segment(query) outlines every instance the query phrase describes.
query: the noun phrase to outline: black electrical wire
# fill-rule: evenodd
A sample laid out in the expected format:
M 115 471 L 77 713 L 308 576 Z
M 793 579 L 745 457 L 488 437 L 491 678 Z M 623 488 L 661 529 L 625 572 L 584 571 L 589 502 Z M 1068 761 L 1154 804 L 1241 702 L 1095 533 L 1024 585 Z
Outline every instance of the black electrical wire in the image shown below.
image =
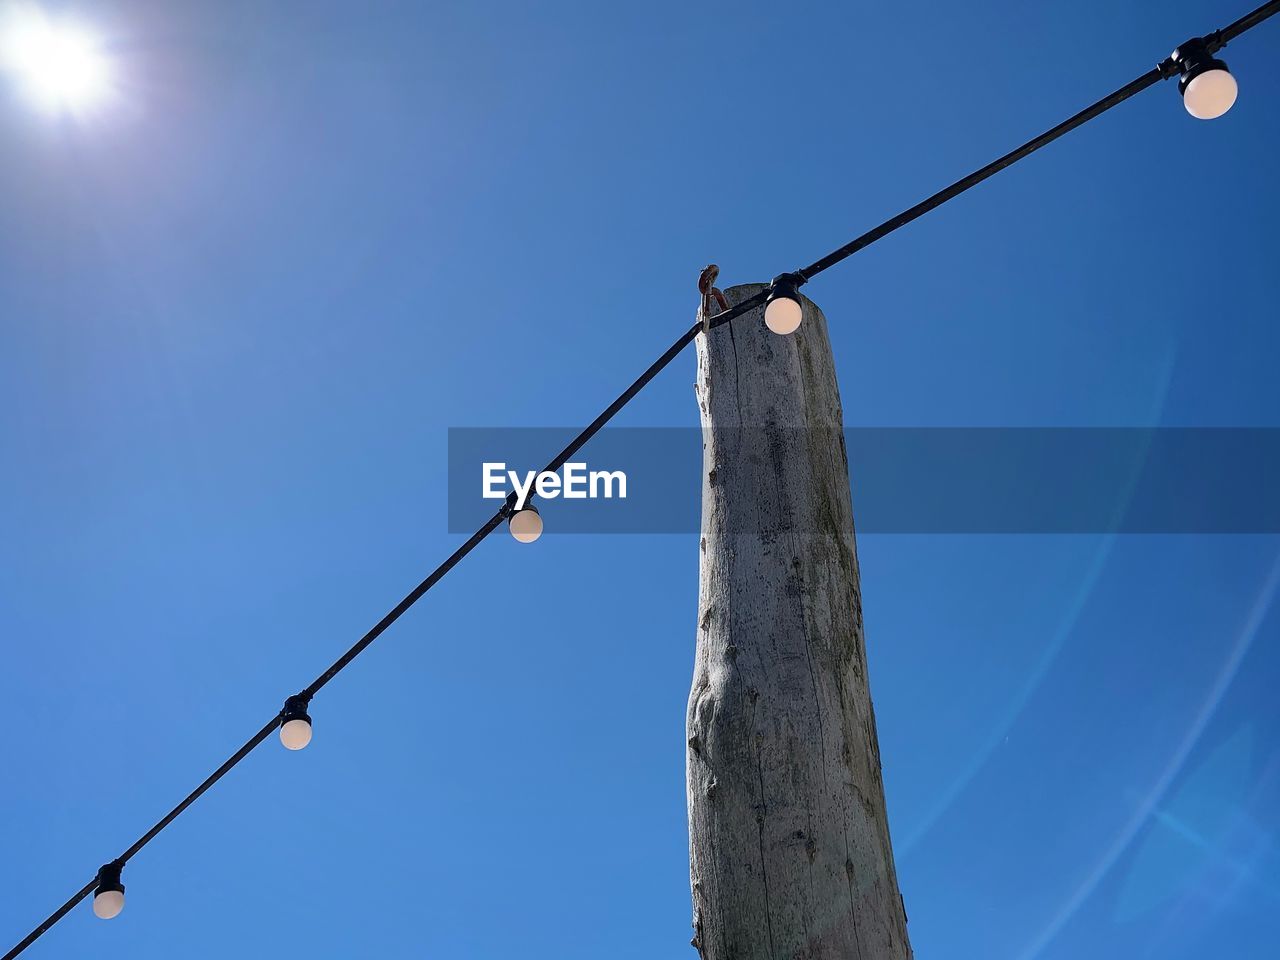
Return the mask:
M 984 181 L 990 177 L 1074 129 L 1163 79 L 1164 75 L 1160 68 L 1156 67 L 1089 107 L 1007 154 L 981 168 L 844 245 L 797 272 L 805 281 L 835 265 L 880 239 Z
M 306 688 L 303 695 L 308 698 L 321 688 L 393 623 L 499 525 L 508 511 L 505 505 L 480 528 L 339 659 Z M 273 717 L 207 778 L 127 849 L 117 860 L 123 865 L 269 736 L 279 726 L 280 718 L 279 713 Z M 3 960 L 15 958 L 96 888 L 96 876 L 45 920 L 4 956 Z
M 1216 35 L 1220 40 L 1219 46 L 1224 45 L 1258 24 L 1279 12 L 1280 12 L 1280 0 L 1272 0 L 1242 17 L 1222 30 L 1217 31 Z
M 387 629 L 495 529 L 508 514 L 509 506 L 505 504 L 501 508 L 444 561 L 438 566 L 369 631 L 303 691 L 303 696 L 308 700 L 344 668 Z
M 806 281 L 892 232 L 909 223 L 1108 110 L 1160 81 L 1176 74 L 1177 68 L 1172 58 L 1167 58 L 1156 67 L 1085 109 L 1042 134 L 844 245 L 797 272 Z M 1280 11 L 1280 0 L 1271 1 L 1227 27 L 1210 35 L 1212 53 L 1240 34 Z
M 1178 66 L 1168 57 L 1156 67 L 1063 122 L 835 250 L 794 274 L 803 283 L 980 183 L 1004 169 L 1161 80 L 1176 75 Z M 335 662 L 302 691 L 301 696 L 309 700 L 373 642 L 500 525 L 512 513 L 513 497 Z M 543 469 L 548 473 L 559 469 L 705 329 L 700 320 L 684 333 Z M 281 724 L 278 713 L 196 788 L 116 859 L 123 865 L 269 736 Z M 1280 11 L 1280 0 L 1272 0 L 1205 39 L 1213 52 Z M 0 960 L 13 960 L 93 891 L 97 883 L 96 876 L 33 930 Z M 766 302 L 767 290 L 705 320 L 708 328 L 720 327 Z

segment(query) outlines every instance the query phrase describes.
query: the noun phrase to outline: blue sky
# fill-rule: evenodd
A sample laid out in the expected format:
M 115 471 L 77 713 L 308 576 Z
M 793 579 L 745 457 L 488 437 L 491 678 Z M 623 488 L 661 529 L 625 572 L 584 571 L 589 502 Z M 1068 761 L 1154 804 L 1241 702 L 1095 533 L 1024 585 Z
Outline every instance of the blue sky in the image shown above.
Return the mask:
M 0 88 L 0 456 L 0 712 L 5 883 L 0 931 L 13 942 L 161 815 L 447 554 L 445 457 L 447 427 L 585 424 L 692 320 L 698 269 L 716 261 L 726 283 L 760 281 L 805 263 L 1145 71 L 1183 39 L 1233 20 L 1246 6 L 1197 0 L 1056 4 L 593 4 L 84 2 L 71 8 L 110 36 L 122 97 L 88 122 L 53 121 Z M 696 536 L 581 536 L 489 541 L 314 702 L 315 741 L 296 755 L 269 741 L 128 866 L 126 912 L 107 925 L 82 904 L 30 956 L 222 957 L 234 953 L 388 957 L 691 958 L 682 733 L 695 639 Z M 1277 537 L 880 536 L 859 539 L 871 677 L 900 879 L 918 957 L 1009 958 L 1269 956 L 1280 933 Z M 1223 52 L 1242 86 L 1234 111 L 1212 124 L 1188 118 L 1171 82 L 1134 100 L 829 273 L 806 290 L 827 312 L 849 425 L 1279 426 L 1276 240 L 1280 22 L 1266 23 Z M 694 425 L 693 353 L 678 360 L 618 418 L 625 425 Z

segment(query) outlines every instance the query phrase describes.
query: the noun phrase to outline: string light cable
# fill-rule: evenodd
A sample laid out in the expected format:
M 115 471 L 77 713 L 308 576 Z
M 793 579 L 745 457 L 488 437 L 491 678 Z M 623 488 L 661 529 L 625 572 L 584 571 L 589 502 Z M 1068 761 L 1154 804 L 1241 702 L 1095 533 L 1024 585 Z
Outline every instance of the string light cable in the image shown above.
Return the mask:
M 728 323 L 763 305 L 766 325 L 777 334 L 786 336 L 799 328 L 803 314 L 798 289 L 809 280 L 1151 86 L 1175 76 L 1185 108 L 1197 120 L 1218 118 L 1233 106 L 1239 89 L 1226 64 L 1216 56 L 1228 43 L 1280 11 L 1280 0 L 1271 0 L 1223 29 L 1187 41 L 1152 69 L 1073 116 L 799 270 L 779 275 L 766 290 L 694 324 L 545 466 L 545 472 L 556 472 L 701 333 Z M 124 907 L 123 871 L 128 862 L 163 830 L 277 729 L 283 745 L 292 751 L 304 748 L 311 741 L 312 721 L 308 711 L 312 698 L 505 521 L 512 536 L 522 543 L 536 542 L 543 530 L 542 516 L 531 502 L 518 505 L 513 493 L 500 508 L 364 635 L 303 690 L 287 698 L 283 707 L 212 773 L 119 856 L 101 866 L 99 872 L 0 959 L 13 960 L 92 893 L 94 914 L 107 920 L 119 914 Z

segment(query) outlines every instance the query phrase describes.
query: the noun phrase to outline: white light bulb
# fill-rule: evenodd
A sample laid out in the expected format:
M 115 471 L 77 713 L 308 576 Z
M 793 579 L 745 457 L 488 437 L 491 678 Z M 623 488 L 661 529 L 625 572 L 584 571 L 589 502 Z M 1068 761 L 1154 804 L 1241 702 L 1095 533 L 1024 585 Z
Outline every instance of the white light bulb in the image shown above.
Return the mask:
M 525 543 L 532 543 L 540 537 L 543 531 L 543 522 L 537 511 L 526 508 L 512 515 L 509 521 L 509 531 L 518 542 Z
M 793 333 L 800 325 L 803 318 L 803 312 L 800 302 L 784 297 L 779 297 L 768 303 L 765 312 L 765 321 L 768 328 L 776 334 L 785 335 Z
M 93 911 L 96 916 L 102 919 L 112 919 L 120 913 L 124 905 L 124 892 L 116 890 L 106 890 L 96 894 L 93 900 Z
M 1197 75 L 1188 83 L 1183 93 L 1184 106 L 1193 117 L 1204 120 L 1216 119 L 1226 113 L 1235 102 L 1238 94 L 1238 86 L 1234 77 L 1226 69 L 1211 69 Z
M 300 750 L 308 745 L 312 737 L 312 727 L 308 721 L 300 719 L 291 719 L 282 725 L 280 731 L 280 740 L 287 749 L 294 750 Z

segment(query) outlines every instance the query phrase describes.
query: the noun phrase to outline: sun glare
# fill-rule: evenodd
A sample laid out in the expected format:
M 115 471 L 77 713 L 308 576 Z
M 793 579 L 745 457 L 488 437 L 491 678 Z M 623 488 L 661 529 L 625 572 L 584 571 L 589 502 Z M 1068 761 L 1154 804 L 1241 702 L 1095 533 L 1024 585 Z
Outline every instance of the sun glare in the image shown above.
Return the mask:
M 4 65 L 21 86 L 23 92 L 35 105 L 49 112 L 82 114 L 103 103 L 113 91 L 111 65 L 99 39 L 83 25 L 63 19 L 55 20 L 37 8 L 24 5 L 8 7 L 0 24 L 0 51 Z

